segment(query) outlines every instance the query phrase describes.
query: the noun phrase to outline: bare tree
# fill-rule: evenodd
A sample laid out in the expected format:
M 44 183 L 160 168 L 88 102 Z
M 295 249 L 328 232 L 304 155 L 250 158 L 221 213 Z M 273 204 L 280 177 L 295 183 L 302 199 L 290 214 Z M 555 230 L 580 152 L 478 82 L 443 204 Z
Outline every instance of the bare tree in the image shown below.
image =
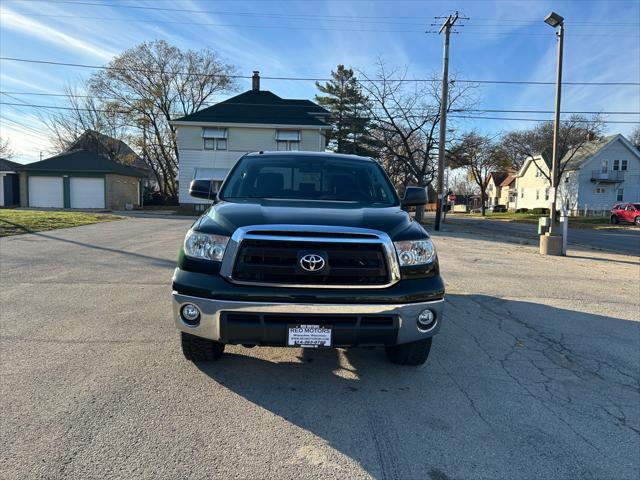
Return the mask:
M 362 88 L 370 100 L 369 115 L 373 124 L 372 135 L 382 147 L 381 159 L 383 164 L 391 174 L 404 183 L 425 187 L 431 184 L 437 172 L 437 160 L 439 133 L 441 92 L 439 79 L 435 78 L 430 81 L 412 81 L 407 78 L 406 68 L 388 68 L 382 60 L 378 60 L 376 73 L 372 76 L 359 72 L 363 79 Z M 469 85 L 459 86 L 452 82 L 447 110 L 469 108 L 473 101 L 472 90 L 476 87 Z
M 487 188 L 490 178 L 490 174 L 495 171 L 502 171 L 509 167 L 505 156 L 500 152 L 498 147 L 492 138 L 482 135 L 476 131 L 472 131 L 463 135 L 460 142 L 455 145 L 451 151 L 451 162 L 452 166 L 465 168 L 468 172 L 469 176 L 478 187 L 481 199 L 481 212 L 484 217 L 486 211 Z
M 7 159 L 9 159 L 13 157 L 14 153 L 9 140 L 0 138 L 0 158 Z
M 640 148 L 640 126 L 636 126 L 632 131 L 629 137 L 629 139 L 633 145 L 634 144 L 639 150 Z
M 236 68 L 221 61 L 213 50 L 205 49 L 197 51 L 180 49 L 160 40 L 141 44 L 124 52 L 109 63 L 107 68 L 93 75 L 89 80 L 88 89 L 93 96 L 103 99 L 103 108 L 118 113 L 120 123 L 136 134 L 134 143 L 142 153 L 143 157 L 158 178 L 161 192 L 167 196 L 177 197 L 178 150 L 175 127 L 169 123 L 172 119 L 193 113 L 200 109 L 217 94 L 233 91 L 236 86 L 232 76 Z
M 544 122 L 530 129 L 510 132 L 503 136 L 500 145 L 502 151 L 511 158 L 513 169 L 519 169 L 528 157 L 539 155 L 550 161 L 552 152 L 553 138 L 553 122 Z M 558 148 L 559 170 L 558 183 L 562 177 L 568 165 L 576 154 L 586 143 L 601 138 L 604 126 L 604 122 L 600 116 L 595 116 L 588 118 L 581 115 L 574 115 L 561 121 L 558 140 Z M 541 173 L 550 181 L 550 174 L 542 169 L 536 164 Z
M 68 109 L 57 111 L 43 120 L 51 133 L 51 141 L 57 151 L 63 151 L 78 148 L 84 148 L 106 156 L 113 161 L 129 164 L 133 162 L 135 155 L 130 151 L 124 151 L 123 144 L 130 140 L 131 132 L 127 125 L 122 121 L 121 114 L 113 109 L 109 109 L 104 100 L 98 97 L 83 94 L 76 88 L 68 86 L 64 89 L 67 96 Z

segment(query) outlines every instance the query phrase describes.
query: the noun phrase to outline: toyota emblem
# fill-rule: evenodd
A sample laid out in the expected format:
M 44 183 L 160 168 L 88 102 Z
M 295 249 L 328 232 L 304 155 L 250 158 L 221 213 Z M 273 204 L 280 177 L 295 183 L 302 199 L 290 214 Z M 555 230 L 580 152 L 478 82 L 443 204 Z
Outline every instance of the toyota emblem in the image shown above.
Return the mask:
M 317 272 L 321 270 L 325 267 L 326 263 L 325 259 L 321 255 L 317 254 L 307 254 L 300 257 L 299 262 L 300 267 L 304 270 L 310 272 Z

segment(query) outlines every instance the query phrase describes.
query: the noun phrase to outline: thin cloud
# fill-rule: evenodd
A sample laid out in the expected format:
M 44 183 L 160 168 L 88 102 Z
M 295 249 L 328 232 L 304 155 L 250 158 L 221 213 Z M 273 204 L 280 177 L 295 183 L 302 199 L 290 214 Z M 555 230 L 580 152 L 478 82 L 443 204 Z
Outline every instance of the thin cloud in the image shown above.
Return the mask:
M 105 60 L 111 59 L 115 53 L 74 37 L 45 24 L 31 19 L 7 8 L 3 6 L 0 11 L 2 16 L 10 16 L 3 23 L 3 28 L 6 29 L 16 31 L 22 34 L 37 38 L 72 51 L 80 51 Z

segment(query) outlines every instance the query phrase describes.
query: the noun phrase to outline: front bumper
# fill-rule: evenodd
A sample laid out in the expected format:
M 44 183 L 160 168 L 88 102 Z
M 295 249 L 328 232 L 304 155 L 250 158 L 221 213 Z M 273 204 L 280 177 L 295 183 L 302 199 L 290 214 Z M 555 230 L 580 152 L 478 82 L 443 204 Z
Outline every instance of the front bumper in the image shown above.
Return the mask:
M 222 300 L 184 295 L 174 291 L 172 295 L 173 299 L 173 314 L 176 327 L 181 331 L 194 335 L 225 343 L 269 345 L 278 345 L 285 346 L 287 342 L 287 323 L 296 324 L 310 324 L 323 323 L 320 316 L 325 318 L 354 316 L 359 319 L 353 323 L 335 324 L 334 333 L 334 346 L 361 345 L 391 345 L 411 342 L 431 337 L 437 333 L 442 322 L 444 299 L 402 304 L 359 304 L 281 303 Z M 188 303 L 196 305 L 201 310 L 201 319 L 195 327 L 183 322 L 180 312 L 182 306 Z M 423 332 L 418 329 L 416 319 L 420 312 L 428 308 L 435 313 L 435 322 L 429 330 Z M 267 315 L 277 315 L 281 320 L 274 323 L 268 323 L 263 320 L 247 322 L 237 321 L 231 326 L 228 320 L 230 314 L 241 314 L 262 319 Z M 386 325 L 365 324 L 361 319 L 366 316 L 388 316 L 393 318 L 393 322 Z M 281 319 L 291 318 L 290 323 Z

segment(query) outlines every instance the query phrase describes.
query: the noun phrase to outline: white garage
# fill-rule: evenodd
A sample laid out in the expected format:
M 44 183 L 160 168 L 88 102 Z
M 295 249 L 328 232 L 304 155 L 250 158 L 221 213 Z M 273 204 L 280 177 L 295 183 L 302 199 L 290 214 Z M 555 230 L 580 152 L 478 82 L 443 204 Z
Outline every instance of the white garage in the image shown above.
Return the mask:
M 105 185 L 104 178 L 93 178 L 71 177 L 69 186 L 70 194 L 70 208 L 84 208 L 88 209 L 101 208 L 105 208 Z
M 45 176 L 29 176 L 28 181 L 28 185 L 29 207 L 60 208 L 64 208 L 63 177 Z

